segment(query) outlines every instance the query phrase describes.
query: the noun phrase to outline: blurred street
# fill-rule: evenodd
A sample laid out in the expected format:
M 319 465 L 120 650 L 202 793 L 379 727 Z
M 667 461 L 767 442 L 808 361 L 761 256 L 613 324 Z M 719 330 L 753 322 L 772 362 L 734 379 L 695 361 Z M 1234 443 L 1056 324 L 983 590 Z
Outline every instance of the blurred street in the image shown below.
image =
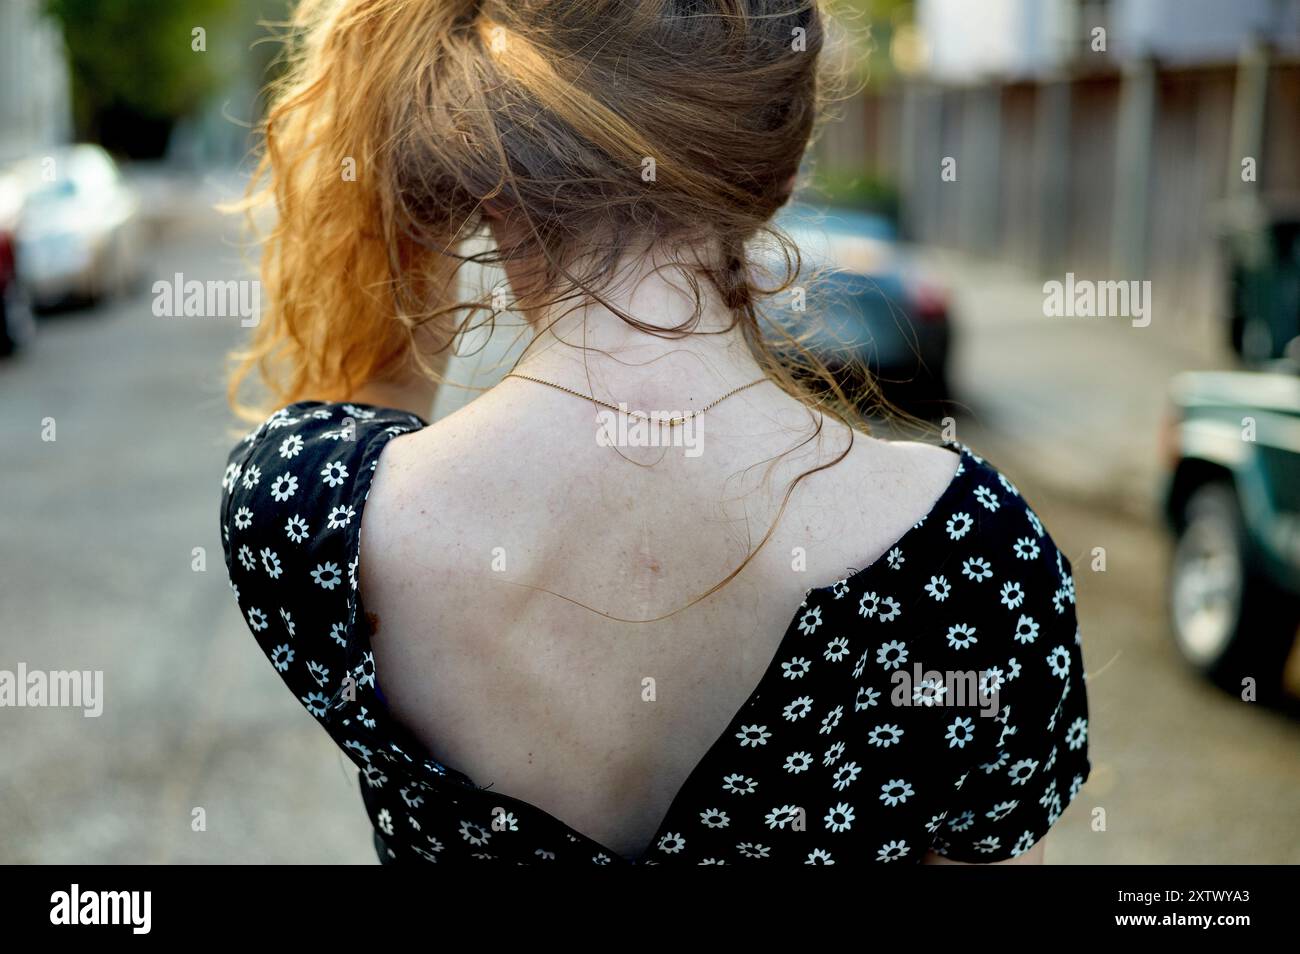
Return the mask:
M 202 205 L 229 195 L 215 183 L 189 186 L 179 213 L 156 223 L 142 281 L 126 298 L 43 317 L 31 348 L 0 366 L 0 492 L 5 502 L 3 572 L 0 576 L 0 668 L 104 670 L 104 715 L 57 708 L 0 710 L 0 862 L 374 862 L 354 770 L 282 687 L 239 619 L 222 564 L 217 508 L 225 457 L 236 436 L 223 394 L 223 356 L 244 334 L 237 318 L 156 318 L 151 310 L 153 280 L 237 277 L 236 230 Z M 1121 323 L 1042 318 L 1041 283 L 951 257 L 935 260 L 956 293 L 955 391 L 970 412 L 958 422 L 958 436 L 1015 479 L 1076 567 L 1092 715 L 1093 777 L 1049 840 L 1048 861 L 1082 863 L 1299 863 L 1300 721 L 1223 695 L 1184 666 L 1170 641 L 1164 606 L 1167 533 L 1155 522 L 1156 434 L 1168 374 L 1196 363 L 1160 337 Z M 1106 548 L 1106 572 L 1089 571 L 1094 546 Z M 41 440 L 46 418 L 55 420 L 56 441 Z M 207 568 L 194 570 L 194 548 L 203 548 Z M 206 830 L 193 831 L 194 810 L 202 808 Z

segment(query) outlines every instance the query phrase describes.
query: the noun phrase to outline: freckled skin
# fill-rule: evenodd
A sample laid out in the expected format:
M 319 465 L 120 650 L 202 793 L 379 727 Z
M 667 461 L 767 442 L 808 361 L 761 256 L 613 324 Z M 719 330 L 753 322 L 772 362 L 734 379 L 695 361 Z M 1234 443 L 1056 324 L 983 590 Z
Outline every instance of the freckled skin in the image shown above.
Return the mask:
M 633 857 L 645 847 L 677 791 L 757 684 L 809 586 L 831 583 L 875 559 L 925 512 L 951 480 L 956 455 L 928 445 L 881 442 L 859 434 L 849 458 L 802 483 L 772 539 L 738 577 L 697 605 L 655 622 L 619 622 L 600 613 L 643 621 L 674 612 L 733 571 L 773 521 L 789 480 L 844 448 L 831 438 L 815 453 L 790 455 L 768 479 L 766 465 L 798 439 L 770 427 L 783 411 L 748 391 L 748 403 L 715 408 L 712 451 L 690 461 L 667 459 L 650 468 L 631 463 L 592 440 L 590 410 L 580 401 L 507 382 L 452 416 L 387 445 L 362 520 L 360 583 L 366 607 L 384 616 L 383 632 L 373 640 L 378 677 L 395 713 L 438 758 L 483 784 L 529 801 L 613 849 Z M 794 547 L 806 550 L 806 570 L 791 569 Z M 641 689 L 646 674 L 654 674 L 657 692 L 647 699 Z M 736 475 L 748 469 L 754 482 L 740 486 Z M 505 552 L 504 569 L 493 567 L 494 552 Z

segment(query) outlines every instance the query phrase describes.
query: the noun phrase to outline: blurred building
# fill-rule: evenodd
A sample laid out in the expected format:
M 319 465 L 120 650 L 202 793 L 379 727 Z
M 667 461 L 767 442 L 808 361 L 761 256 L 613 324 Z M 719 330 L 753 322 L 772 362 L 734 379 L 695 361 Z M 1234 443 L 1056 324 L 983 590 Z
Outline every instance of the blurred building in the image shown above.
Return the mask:
M 1168 65 L 1197 65 L 1234 62 L 1245 44 L 1269 38 L 1280 51 L 1300 54 L 1300 4 L 1287 0 L 979 0 L 918 0 L 916 19 L 926 45 L 928 74 L 934 80 L 960 82 L 982 79 L 1020 79 L 1048 75 L 1098 53 L 1118 64 L 1151 56 Z M 1093 29 L 1106 30 L 1106 50 L 1092 50 Z
M 1048 275 L 1071 270 L 1094 278 L 1153 280 L 1167 331 L 1184 336 L 1195 325 L 1215 336 L 1225 297 L 1218 243 L 1237 205 L 1300 196 L 1300 0 L 917 0 L 915 23 L 878 54 L 891 57 L 895 81 L 866 91 L 856 105 L 845 109 L 849 130 L 827 129 L 820 160 L 833 167 L 854 165 L 898 184 L 903 228 L 909 238 L 1024 264 Z
M 56 24 L 42 14 L 40 0 L 5 0 L 0 5 L 0 162 L 34 154 L 70 140 L 72 129 L 70 89 L 62 39 Z

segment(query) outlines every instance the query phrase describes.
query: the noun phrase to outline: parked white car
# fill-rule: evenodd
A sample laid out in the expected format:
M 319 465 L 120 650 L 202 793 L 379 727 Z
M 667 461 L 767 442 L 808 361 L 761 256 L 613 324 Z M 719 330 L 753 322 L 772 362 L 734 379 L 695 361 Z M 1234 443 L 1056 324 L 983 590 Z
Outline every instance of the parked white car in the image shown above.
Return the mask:
M 15 253 L 18 278 L 34 305 L 47 306 L 70 299 L 97 300 L 124 291 L 138 274 L 142 233 L 137 196 L 107 152 L 97 145 L 82 144 L 55 150 L 48 155 L 25 160 L 14 169 L 25 191 L 22 213 L 16 233 Z

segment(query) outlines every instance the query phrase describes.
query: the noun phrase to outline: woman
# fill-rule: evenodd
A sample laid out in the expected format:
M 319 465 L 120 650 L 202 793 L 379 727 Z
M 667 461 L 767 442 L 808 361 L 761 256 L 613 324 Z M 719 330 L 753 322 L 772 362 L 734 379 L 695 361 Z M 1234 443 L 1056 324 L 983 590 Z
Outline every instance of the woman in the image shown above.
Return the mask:
M 299 9 L 292 67 L 266 122 L 265 194 L 278 208 L 262 263 L 270 304 L 233 384 L 256 367 L 280 407 L 232 451 L 221 521 L 235 596 L 256 639 L 290 689 L 358 767 L 380 861 L 697 864 L 1040 861 L 1044 835 L 1088 777 L 1087 713 L 1070 566 L 1009 480 L 962 446 L 874 440 L 850 413 L 835 382 L 784 334 L 792 276 L 766 281 L 753 252 L 773 214 L 787 199 L 826 89 L 818 67 L 824 25 L 815 4 L 788 0 L 567 0 L 525 2 L 306 1 Z M 435 425 L 424 421 L 447 343 L 485 308 L 524 318 L 533 337 L 512 376 Z M 514 299 L 470 304 L 453 300 L 461 239 L 487 225 Z

